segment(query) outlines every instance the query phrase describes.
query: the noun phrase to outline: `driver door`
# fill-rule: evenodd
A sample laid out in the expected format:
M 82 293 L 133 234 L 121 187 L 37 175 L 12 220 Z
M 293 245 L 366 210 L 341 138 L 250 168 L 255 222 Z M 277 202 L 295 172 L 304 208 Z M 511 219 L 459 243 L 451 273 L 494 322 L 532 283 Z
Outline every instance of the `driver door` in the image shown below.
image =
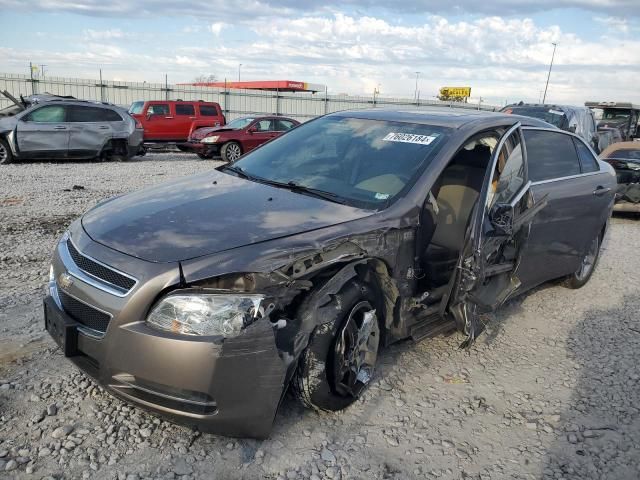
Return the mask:
M 466 235 L 465 242 L 455 272 L 450 282 L 448 293 L 443 299 L 441 306 L 441 315 L 452 314 L 459 328 L 467 337 L 460 347 L 469 347 L 486 326 L 483 316 L 499 307 L 519 288 L 518 269 L 522 248 L 528 237 L 531 223 L 536 214 L 544 207 L 546 199 L 534 200 L 530 189 L 523 135 L 519 121 L 503 135 L 493 153 L 490 163 L 491 167 L 486 171 L 480 195 Z

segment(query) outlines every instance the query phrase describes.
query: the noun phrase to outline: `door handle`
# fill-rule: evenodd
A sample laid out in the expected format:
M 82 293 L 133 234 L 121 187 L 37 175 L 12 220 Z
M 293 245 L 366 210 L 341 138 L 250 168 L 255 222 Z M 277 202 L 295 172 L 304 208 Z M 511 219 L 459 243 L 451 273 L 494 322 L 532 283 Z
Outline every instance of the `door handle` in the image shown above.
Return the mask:
M 163 118 L 168 119 L 173 119 L 173 116 L 166 116 Z
M 600 196 L 605 194 L 611 191 L 611 188 L 606 188 L 599 186 L 599 187 L 595 189 L 592 193 L 594 194 L 592 195 Z
M 109 127 L 107 126 L 100 126 L 99 129 L 109 129 Z
M 56 126 L 55 125 L 54 130 L 65 130 L 68 128 L 65 126 Z

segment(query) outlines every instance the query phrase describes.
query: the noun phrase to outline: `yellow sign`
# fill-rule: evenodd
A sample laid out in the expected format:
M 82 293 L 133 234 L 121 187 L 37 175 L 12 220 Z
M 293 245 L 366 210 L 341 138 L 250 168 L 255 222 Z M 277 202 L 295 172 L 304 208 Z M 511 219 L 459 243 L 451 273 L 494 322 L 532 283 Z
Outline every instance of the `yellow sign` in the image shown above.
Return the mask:
M 440 95 L 447 97 L 463 97 L 467 98 L 471 96 L 471 87 L 442 87 L 440 90 Z

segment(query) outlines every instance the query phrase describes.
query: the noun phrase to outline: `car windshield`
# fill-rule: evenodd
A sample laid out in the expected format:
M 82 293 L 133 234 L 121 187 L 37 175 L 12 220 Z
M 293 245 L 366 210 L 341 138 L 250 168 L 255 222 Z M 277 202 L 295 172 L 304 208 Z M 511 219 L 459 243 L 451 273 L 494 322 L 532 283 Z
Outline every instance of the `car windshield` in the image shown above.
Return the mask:
M 247 176 L 291 186 L 300 191 L 300 187 L 331 195 L 344 203 L 368 209 L 381 209 L 393 202 L 400 193 L 409 189 L 449 136 L 451 129 L 437 126 L 333 116 L 318 119 L 299 126 L 281 137 L 252 152 L 233 164 L 234 168 Z
M 564 127 L 566 116 L 563 111 L 543 106 L 538 107 L 522 106 L 515 106 L 506 108 L 504 113 L 508 113 L 540 119 L 557 127 L 562 128 Z
M 632 160 L 640 160 L 640 148 L 636 150 L 634 149 L 622 149 L 616 150 L 608 154 L 607 158 L 617 159 Z
M 250 117 L 244 117 L 242 118 L 238 118 L 226 124 L 224 128 L 234 129 L 239 130 L 237 129 L 242 129 L 244 128 L 252 122 L 253 122 L 254 118 Z
M 602 120 L 619 120 L 628 119 L 630 115 L 630 110 L 616 109 L 604 109 Z
M 132 103 L 128 111 L 131 114 L 141 114 L 143 110 L 144 105 L 144 101 L 138 101 Z

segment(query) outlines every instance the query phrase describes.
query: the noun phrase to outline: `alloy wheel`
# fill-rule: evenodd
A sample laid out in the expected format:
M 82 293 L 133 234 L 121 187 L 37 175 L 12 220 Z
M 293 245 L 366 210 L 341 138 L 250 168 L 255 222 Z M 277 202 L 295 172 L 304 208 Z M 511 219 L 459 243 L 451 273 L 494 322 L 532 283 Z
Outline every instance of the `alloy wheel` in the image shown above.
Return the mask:
M 336 393 L 345 396 L 358 397 L 371 380 L 378 354 L 380 331 L 375 309 L 366 301 L 361 301 L 352 308 L 342 328 L 338 331 L 334 349 L 333 387 Z
M 6 161 L 8 157 L 8 153 L 5 147 L 1 142 L 0 144 L 0 164 L 4 163 Z
M 229 144 L 226 151 L 228 159 L 232 161 L 236 160 L 237 159 L 241 156 L 241 150 L 239 145 L 235 143 L 230 143 L 232 144 Z

